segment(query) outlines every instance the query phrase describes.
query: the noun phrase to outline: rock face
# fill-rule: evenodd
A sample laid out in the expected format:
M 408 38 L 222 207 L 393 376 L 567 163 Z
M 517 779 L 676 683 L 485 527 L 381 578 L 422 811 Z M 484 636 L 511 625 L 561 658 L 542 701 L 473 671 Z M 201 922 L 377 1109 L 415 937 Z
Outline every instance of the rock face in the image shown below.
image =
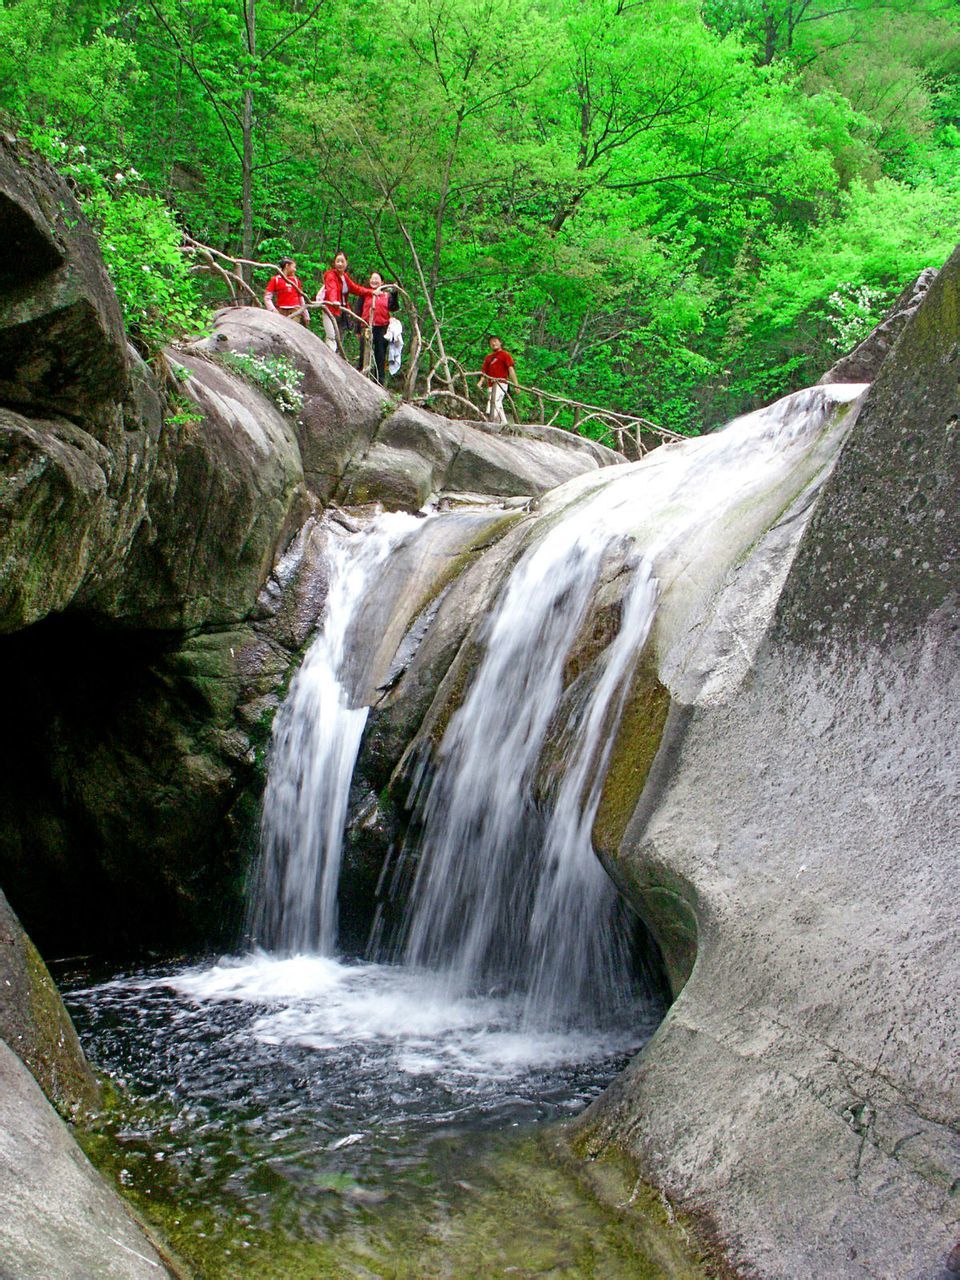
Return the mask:
M 212 337 L 193 343 L 190 349 L 209 357 L 228 352 L 266 357 L 284 356 L 294 363 L 302 376 L 303 407 L 297 427 L 305 474 L 311 489 L 321 501 L 333 500 L 345 506 L 378 502 L 388 509 L 417 510 L 432 498 L 463 491 L 488 496 L 536 496 L 582 472 L 623 461 L 619 455 L 592 441 L 560 431 L 538 428 L 507 435 L 488 423 L 455 421 L 397 401 L 373 383 L 356 376 L 344 361 L 301 326 L 278 322 L 275 316 L 255 308 L 237 308 L 219 313 Z
M 0 634 L 16 630 L 72 603 L 107 561 L 120 562 L 145 514 L 147 491 L 161 427 L 159 399 L 140 359 L 127 346 L 118 307 L 93 236 L 85 227 L 67 183 L 4 137 L 0 143 L 0 470 Z
M 1 139 L 0 161 L 0 634 L 12 731 L 0 746 L 0 882 L 42 950 L 192 942 L 236 931 L 270 716 L 324 602 L 317 517 L 330 502 L 413 510 L 448 491 L 472 490 L 522 500 L 584 471 L 622 460 L 607 449 L 557 433 L 501 436 L 484 424 L 460 424 L 396 402 L 330 352 L 318 337 L 278 316 L 247 307 L 220 313 L 212 337 L 168 354 L 169 372 L 160 381 L 125 342 L 119 313 L 97 247 L 65 182 L 8 139 Z M 292 415 L 219 359 L 230 352 L 288 358 L 302 377 L 303 411 Z
M 641 802 L 614 857 L 664 947 L 679 995 L 649 1048 L 581 1121 L 586 1140 L 597 1151 L 610 1142 L 628 1148 L 656 1182 L 681 1201 L 714 1217 L 737 1263 L 762 1276 L 895 1277 L 915 1280 L 940 1274 L 957 1233 L 960 983 L 956 946 L 955 893 L 960 828 L 956 798 L 959 689 L 957 542 L 960 343 L 960 251 L 942 271 L 877 378 L 807 531 L 752 672 L 733 696 L 713 707 L 674 705 Z
M 47 1102 L 33 1078 L 5 1043 L 0 1039 L 0 1275 L 15 1280 L 79 1280 L 80 1276 L 107 1280 L 151 1280 L 183 1274 L 163 1257 L 117 1195 L 85 1159 L 66 1126 Z
M 53 982 L 36 949 L 22 930 L 4 895 L 0 893 L 0 1040 L 5 1041 L 29 1069 L 47 1096 L 62 1114 L 69 1116 L 95 1106 L 99 1100 L 99 1088 L 84 1058 L 75 1030 Z

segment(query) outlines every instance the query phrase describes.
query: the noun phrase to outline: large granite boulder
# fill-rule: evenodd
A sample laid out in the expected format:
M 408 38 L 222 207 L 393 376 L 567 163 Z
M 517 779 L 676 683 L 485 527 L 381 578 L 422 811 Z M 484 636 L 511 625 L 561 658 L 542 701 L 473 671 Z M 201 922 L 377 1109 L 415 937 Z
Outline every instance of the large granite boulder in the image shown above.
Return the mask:
M 34 1079 L 6 1044 L 0 1039 L 0 1275 L 11 1280 L 147 1280 L 186 1275 L 132 1215 L 118 1195 L 87 1161 L 68 1129 L 44 1097 Z
M 610 856 L 663 945 L 678 997 L 650 1046 L 580 1123 L 586 1149 L 624 1146 L 667 1193 L 715 1220 L 737 1264 L 761 1276 L 923 1279 L 940 1274 L 958 1230 L 960 1005 L 955 902 L 960 823 L 956 801 L 960 692 L 957 543 L 960 346 L 960 251 L 949 261 L 883 366 L 800 546 L 769 632 L 745 680 L 712 705 L 673 703 L 639 807 Z
M 4 244 L 0 272 L 0 400 L 39 417 L 54 415 L 94 422 L 123 398 L 127 389 L 127 345 L 119 309 L 95 238 L 82 219 L 68 184 L 47 165 L 4 134 L 0 138 L 0 243 Z
M 259 592 L 278 557 L 315 506 L 305 486 L 295 421 L 259 389 L 209 360 L 184 355 L 172 361 L 180 396 L 193 407 L 182 415 L 167 415 L 147 495 L 146 516 L 125 556 L 117 562 L 114 571 L 80 594 L 83 606 L 139 628 L 172 631 L 228 627 L 251 616 Z
M 391 510 L 420 510 L 428 501 L 452 492 L 467 492 L 482 496 L 538 496 L 575 475 L 624 461 L 620 455 L 591 440 L 554 429 L 537 427 L 513 429 L 508 433 L 488 423 L 453 420 L 400 401 L 360 375 L 305 327 L 257 308 L 243 307 L 219 312 L 211 336 L 190 344 L 189 351 L 213 358 L 226 352 L 263 358 L 285 357 L 300 371 L 303 401 L 297 428 L 306 481 L 318 499 L 350 506 L 377 502 Z
M 229 352 L 265 358 L 284 357 L 295 366 L 301 377 L 302 409 L 297 416 L 297 431 L 305 475 L 312 489 L 324 503 L 331 498 L 350 460 L 371 442 L 390 409 L 391 400 L 381 388 L 356 372 L 340 356 L 330 351 L 320 337 L 298 324 L 260 308 L 240 307 L 218 312 L 211 336 L 191 343 L 187 350 L 210 357 Z

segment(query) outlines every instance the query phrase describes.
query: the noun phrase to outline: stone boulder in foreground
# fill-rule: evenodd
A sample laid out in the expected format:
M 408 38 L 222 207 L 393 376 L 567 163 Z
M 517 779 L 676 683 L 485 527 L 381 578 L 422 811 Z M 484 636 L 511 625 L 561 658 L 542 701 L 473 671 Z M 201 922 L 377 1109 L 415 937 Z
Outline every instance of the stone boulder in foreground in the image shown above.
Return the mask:
M 946 265 L 883 367 L 808 527 L 754 668 L 735 693 L 716 707 L 672 705 L 648 782 L 619 846 L 607 849 L 663 945 L 679 995 L 647 1050 L 579 1122 L 587 1151 L 617 1145 L 637 1156 L 645 1173 L 684 1205 L 709 1214 L 747 1274 L 795 1280 L 824 1277 L 923 1279 L 941 1275 L 958 1232 L 960 1169 L 960 967 L 956 925 L 960 810 L 957 801 L 960 684 L 957 545 L 960 397 L 960 251 Z
M 0 1039 L 0 1274 L 15 1280 L 157 1280 L 185 1275 L 154 1244 L 117 1194 L 85 1158 L 68 1129 L 44 1097 L 34 1079 L 7 1045 Z

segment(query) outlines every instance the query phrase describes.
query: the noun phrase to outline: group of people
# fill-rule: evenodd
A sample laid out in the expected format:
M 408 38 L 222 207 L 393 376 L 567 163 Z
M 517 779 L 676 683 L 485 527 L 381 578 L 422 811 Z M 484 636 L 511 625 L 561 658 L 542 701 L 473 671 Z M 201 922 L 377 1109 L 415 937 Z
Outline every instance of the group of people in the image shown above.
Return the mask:
M 384 283 L 378 271 L 371 274 L 368 285 L 359 284 L 348 275 L 346 255 L 338 252 L 331 267 L 324 273 L 323 285 L 314 299 L 320 308 L 325 340 L 332 351 L 343 350 L 343 334 L 359 327 L 360 351 L 358 367 L 363 370 L 366 360 L 366 341 L 369 333 L 377 380 L 382 386 L 385 382 L 387 361 L 388 333 L 393 313 L 398 307 L 397 285 Z M 310 323 L 310 304 L 296 271 L 296 262 L 287 256 L 279 261 L 280 272 L 268 282 L 264 296 L 264 306 L 308 327 Z M 350 295 L 363 299 L 359 315 L 349 304 Z
M 392 314 L 399 306 L 398 285 L 384 283 L 380 273 L 372 272 L 367 286 L 357 283 L 349 276 L 347 256 L 340 251 L 324 274 L 323 284 L 314 301 L 320 308 L 325 340 L 332 351 L 343 350 L 344 334 L 359 328 L 360 351 L 358 369 L 365 367 L 367 334 L 371 343 L 377 381 L 384 386 L 392 330 L 402 345 L 398 322 Z M 508 384 L 518 385 L 514 359 L 505 349 L 500 337 L 492 334 L 489 338 L 490 350 L 483 363 L 478 386 L 488 392 L 487 417 L 491 422 L 504 423 L 508 420 L 503 405 Z M 280 260 L 280 272 L 271 278 L 266 287 L 263 301 L 266 307 L 308 327 L 310 323 L 310 304 L 297 274 L 295 260 L 285 257 Z M 350 305 L 350 295 L 362 299 L 359 316 Z

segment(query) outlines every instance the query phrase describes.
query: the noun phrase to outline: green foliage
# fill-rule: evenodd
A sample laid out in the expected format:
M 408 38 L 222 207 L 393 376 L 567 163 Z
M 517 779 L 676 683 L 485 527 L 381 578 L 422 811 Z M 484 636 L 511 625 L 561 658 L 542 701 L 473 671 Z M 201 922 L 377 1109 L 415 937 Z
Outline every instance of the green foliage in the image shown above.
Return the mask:
M 181 233 L 165 203 L 158 197 L 123 189 L 122 183 L 118 188 L 97 190 L 84 201 L 84 208 L 100 230 L 104 258 L 118 296 L 127 328 L 148 355 L 202 322 L 196 285 L 180 249 Z
M 199 411 L 194 403 L 181 393 L 175 392 L 168 395 L 165 415 L 165 419 L 168 424 L 176 426 L 189 426 L 197 424 L 203 421 L 203 416 Z
M 147 348 L 195 325 L 199 293 L 176 248 L 179 225 L 213 247 L 271 262 L 290 252 L 310 293 L 337 249 L 346 249 L 356 279 L 376 268 L 403 285 L 415 302 L 431 365 L 445 357 L 476 370 L 490 329 L 502 331 L 523 382 L 643 415 L 679 430 L 694 431 L 816 377 L 920 268 L 943 263 L 958 223 L 957 157 L 960 150 L 960 9 L 947 0 L 643 0 L 326 0 L 321 8 L 295 0 L 139 0 L 121 6 L 114 0 L 0 0 L 0 107 L 74 179 L 99 224 L 129 324 Z M 225 302 L 224 285 L 211 277 L 202 287 L 206 303 Z
M 282 356 L 259 356 L 253 353 L 223 352 L 216 357 L 230 369 L 240 374 L 272 398 L 282 411 L 297 414 L 303 409 L 302 383 L 304 377 L 289 358 Z

